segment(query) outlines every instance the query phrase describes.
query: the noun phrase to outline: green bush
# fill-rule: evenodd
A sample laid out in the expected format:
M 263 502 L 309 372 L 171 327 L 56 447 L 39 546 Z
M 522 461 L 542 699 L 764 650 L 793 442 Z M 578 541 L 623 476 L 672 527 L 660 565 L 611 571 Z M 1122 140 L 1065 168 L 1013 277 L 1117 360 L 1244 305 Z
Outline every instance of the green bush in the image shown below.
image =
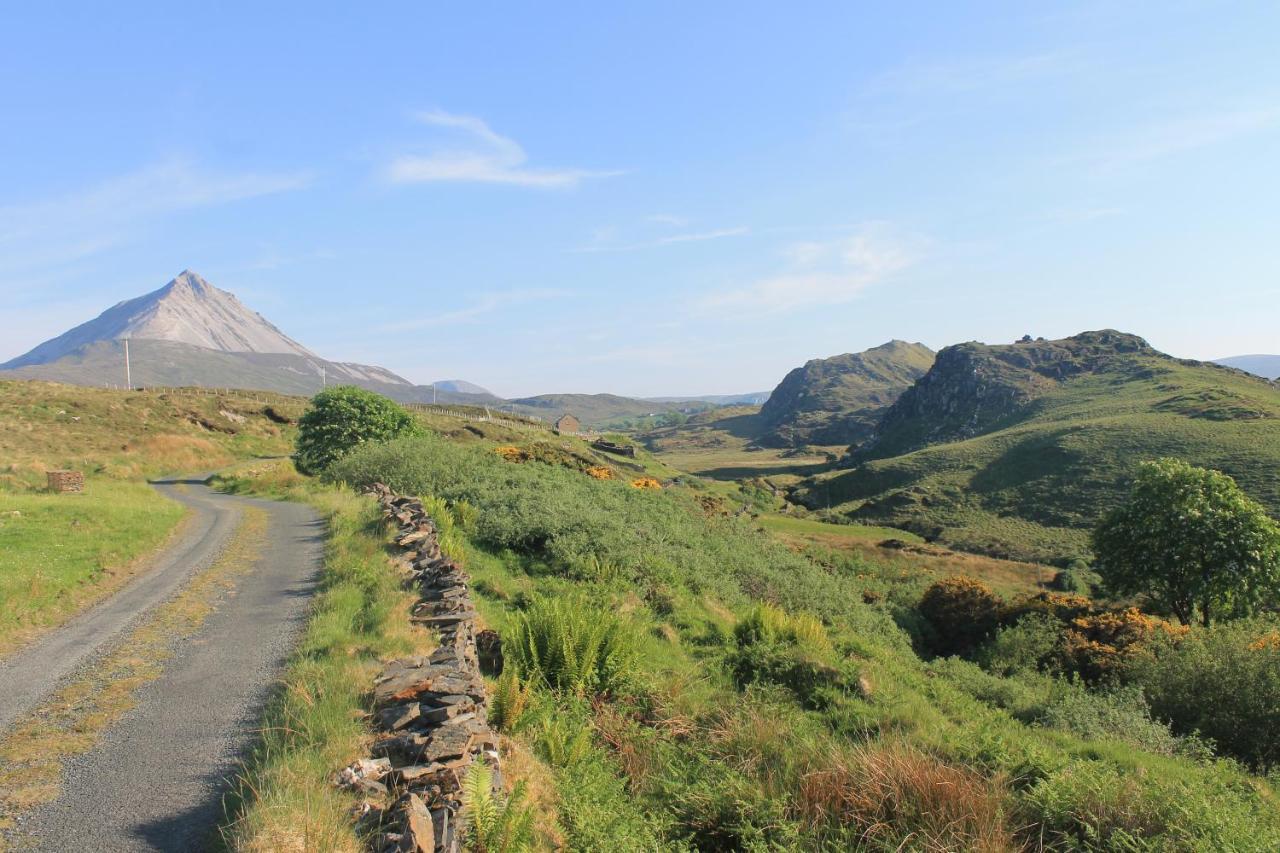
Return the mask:
M 613 692 L 634 679 L 639 655 L 638 639 L 632 627 L 613 612 L 589 603 L 581 596 L 567 595 L 561 597 L 536 599 L 528 609 L 517 616 L 503 643 L 505 663 L 521 676 L 543 684 L 552 689 L 578 694 Z
M 1206 751 L 1194 742 L 1184 743 L 1174 736 L 1167 725 L 1152 719 L 1150 707 L 1140 687 L 1131 685 L 1100 692 L 1091 692 L 1078 683 L 1062 682 L 1058 696 L 1043 712 L 1039 722 L 1045 727 L 1067 731 L 1089 740 L 1118 740 L 1156 754 L 1168 755 L 1190 753 L 1203 757 Z
M 362 443 L 384 441 L 415 432 L 415 421 L 404 408 L 384 396 L 353 386 L 338 386 L 324 391 L 312 398 L 310 407 L 300 419 L 294 461 L 299 471 L 308 474 L 318 474 Z
M 1062 624 L 1049 615 L 1041 613 L 1031 613 L 1012 625 L 999 629 L 993 638 L 979 650 L 976 656 L 979 663 L 987 670 L 999 675 L 1009 675 L 1017 671 L 1037 670 L 1049 664 L 1054 658 L 1062 636 Z
M 1280 618 L 1266 617 L 1216 625 L 1209 629 L 1197 628 L 1178 640 L 1166 639 L 1136 659 L 1129 669 L 1130 676 L 1143 686 L 1155 715 L 1170 722 L 1176 732 L 1187 734 L 1196 732 L 1215 743 L 1219 752 L 1244 762 L 1261 771 L 1280 767 Z
M 840 671 L 832 666 L 833 649 L 825 628 L 820 621 L 807 614 L 791 614 L 767 604 L 756 605 L 734 628 L 735 648 L 727 657 L 727 664 L 736 684 L 742 687 L 754 683 L 775 683 L 790 688 L 806 705 L 813 707 L 825 705 L 825 691 L 841 688 L 842 679 Z

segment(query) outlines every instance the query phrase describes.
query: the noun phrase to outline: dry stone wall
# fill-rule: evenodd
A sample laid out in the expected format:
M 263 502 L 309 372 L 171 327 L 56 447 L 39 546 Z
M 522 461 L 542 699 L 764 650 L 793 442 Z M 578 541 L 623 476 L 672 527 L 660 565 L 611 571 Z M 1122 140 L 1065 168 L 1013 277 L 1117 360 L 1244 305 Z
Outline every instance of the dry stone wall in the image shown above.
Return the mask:
M 429 655 L 389 662 L 374 684 L 375 722 L 379 735 L 372 748 L 373 758 L 359 761 L 342 771 L 338 784 L 369 793 L 385 794 L 395 803 L 381 821 L 384 829 L 374 844 L 379 852 L 408 851 L 415 853 L 458 853 L 462 840 L 462 784 L 476 761 L 485 761 L 492 772 L 495 791 L 501 788 L 497 737 L 486 722 L 486 691 L 477 653 L 475 611 L 464 569 L 441 552 L 436 526 L 418 499 L 396 495 L 379 483 L 371 489 L 386 518 L 397 524 L 395 543 L 404 552 L 397 558 L 422 596 L 413 609 L 412 621 L 437 631 L 440 645 Z

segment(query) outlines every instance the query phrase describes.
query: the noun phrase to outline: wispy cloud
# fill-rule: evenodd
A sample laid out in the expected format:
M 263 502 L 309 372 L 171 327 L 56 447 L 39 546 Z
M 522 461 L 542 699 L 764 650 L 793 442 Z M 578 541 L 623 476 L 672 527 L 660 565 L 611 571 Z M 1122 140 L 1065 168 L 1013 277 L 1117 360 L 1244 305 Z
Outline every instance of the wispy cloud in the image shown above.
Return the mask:
M 379 331 L 386 333 L 399 333 L 473 322 L 483 317 L 505 310 L 533 303 L 558 299 L 567 295 L 565 291 L 557 289 L 518 289 L 512 290 L 483 294 L 472 304 L 464 307 L 434 314 L 423 312 L 414 318 L 380 326 Z
M 173 159 L 124 175 L 111 178 L 86 189 L 43 200 L 0 206 L 0 272 L 76 261 L 128 241 L 137 230 L 163 217 L 184 211 L 300 189 L 310 184 L 310 176 L 302 173 L 227 173 L 208 170 L 181 159 Z
M 1056 50 L 1006 56 L 959 58 L 947 61 L 911 62 L 886 70 L 873 76 L 864 87 L 864 94 L 897 96 L 910 95 L 946 95 L 997 89 L 1089 69 L 1091 65 L 1086 56 L 1079 51 Z
M 1280 128 L 1280 106 L 1267 104 L 1223 110 L 1219 109 L 1154 121 L 1144 125 L 1105 136 L 1062 158 L 1063 162 L 1087 162 L 1100 171 L 1115 170 L 1233 141 L 1240 138 Z
M 584 179 L 614 176 L 622 172 L 562 168 L 552 169 L 527 167 L 527 153 L 517 142 L 496 132 L 483 120 L 477 117 L 453 114 L 437 110 L 418 113 L 415 118 L 425 125 L 456 131 L 466 139 L 466 145 L 459 148 L 441 148 L 426 154 L 406 154 L 394 158 L 386 168 L 386 177 L 394 183 L 465 182 L 493 183 L 535 188 L 566 188 L 575 186 Z
M 676 244 L 706 241 L 745 235 L 749 233 L 748 227 L 734 227 L 697 232 L 692 232 L 668 235 L 651 240 L 626 244 L 615 244 L 601 243 L 575 248 L 570 251 L 578 253 L 626 252 L 654 248 Z
M 787 269 L 743 286 L 710 293 L 698 300 L 697 307 L 707 311 L 737 313 L 782 313 L 811 308 L 840 305 L 854 300 L 867 288 L 880 283 L 916 262 L 918 254 L 914 241 L 893 235 L 885 224 L 877 223 L 862 227 L 858 232 L 837 240 L 804 242 L 791 245 L 786 249 Z
M 689 221 L 687 218 L 676 215 L 663 213 L 659 213 L 650 215 L 645 218 L 647 222 L 675 227 L 682 227 L 688 225 Z

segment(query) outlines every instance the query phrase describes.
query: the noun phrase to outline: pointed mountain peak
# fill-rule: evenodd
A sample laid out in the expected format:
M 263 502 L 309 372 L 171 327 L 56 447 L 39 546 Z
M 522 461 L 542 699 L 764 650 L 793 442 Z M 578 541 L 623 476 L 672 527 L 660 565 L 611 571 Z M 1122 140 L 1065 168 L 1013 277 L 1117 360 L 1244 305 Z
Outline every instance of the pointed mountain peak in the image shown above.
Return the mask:
M 314 357 L 309 350 L 286 335 L 259 314 L 246 307 L 231 293 L 218 288 L 188 268 L 160 289 L 113 306 L 98 317 L 42 344 L 26 354 L 2 366 L 9 368 L 54 361 L 90 343 L 128 338 L 172 341 L 224 352 L 293 354 Z

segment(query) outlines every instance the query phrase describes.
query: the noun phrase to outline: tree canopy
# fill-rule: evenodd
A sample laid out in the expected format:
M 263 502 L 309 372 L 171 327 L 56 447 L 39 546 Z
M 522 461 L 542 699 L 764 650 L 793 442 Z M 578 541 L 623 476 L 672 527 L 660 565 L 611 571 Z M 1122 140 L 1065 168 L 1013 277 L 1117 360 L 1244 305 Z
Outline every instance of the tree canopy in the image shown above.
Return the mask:
M 1144 593 L 1167 608 L 1185 625 L 1197 615 L 1207 627 L 1213 618 L 1244 616 L 1280 599 L 1280 526 L 1267 515 L 1263 507 L 1243 493 L 1231 477 L 1172 458 L 1142 463 L 1128 499 L 1105 517 L 1094 532 L 1093 543 L 1101 575 L 1110 589 L 1121 594 Z
M 389 398 L 355 386 L 337 386 L 317 394 L 312 400 L 310 407 L 300 420 L 294 460 L 300 472 L 311 474 L 318 473 L 362 443 L 385 441 L 416 432 L 416 423 L 406 410 Z

